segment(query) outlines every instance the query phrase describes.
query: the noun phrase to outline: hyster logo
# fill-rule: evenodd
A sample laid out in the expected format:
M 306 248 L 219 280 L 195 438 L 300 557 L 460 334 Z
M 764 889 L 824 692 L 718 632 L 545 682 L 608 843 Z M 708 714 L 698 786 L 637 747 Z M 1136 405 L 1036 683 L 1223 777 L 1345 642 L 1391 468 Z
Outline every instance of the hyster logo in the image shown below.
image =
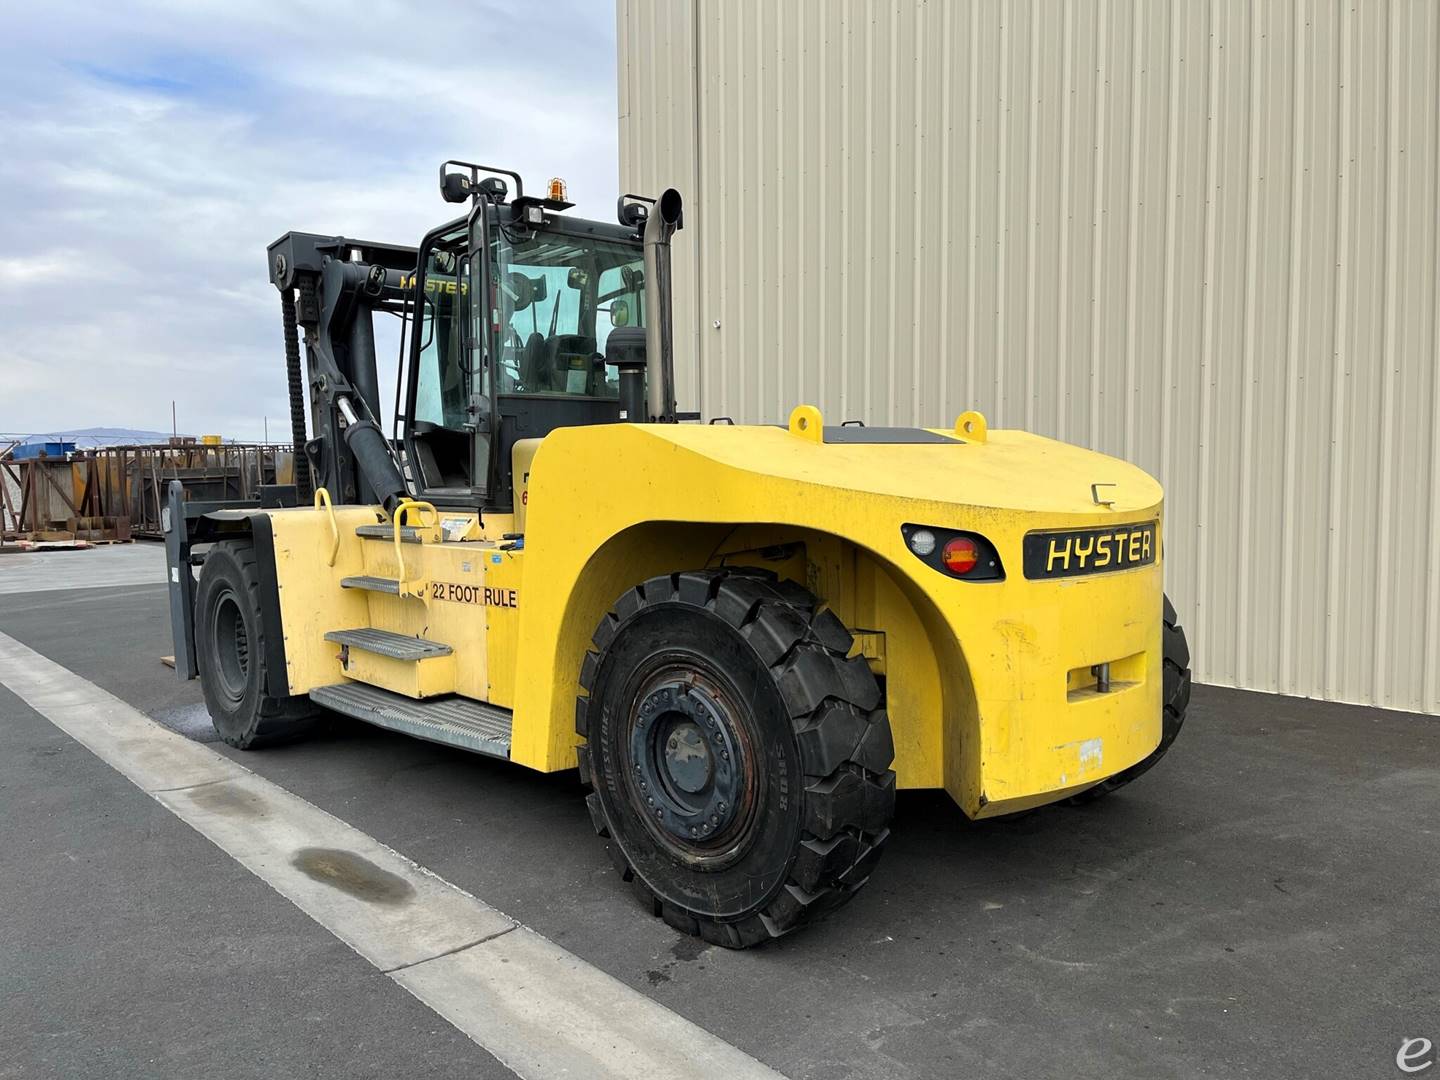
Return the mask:
M 1081 570 L 1097 570 L 1113 565 L 1142 564 L 1149 561 L 1151 556 L 1152 533 L 1149 527 L 1110 534 L 1083 534 L 1050 538 L 1046 571 L 1053 572 L 1058 564 L 1062 570 L 1071 570 L 1071 558 L 1075 560 L 1075 568 Z
M 1023 546 L 1025 576 L 1032 580 L 1119 571 L 1154 564 L 1159 555 L 1156 521 L 1107 527 L 1030 533 L 1025 536 Z

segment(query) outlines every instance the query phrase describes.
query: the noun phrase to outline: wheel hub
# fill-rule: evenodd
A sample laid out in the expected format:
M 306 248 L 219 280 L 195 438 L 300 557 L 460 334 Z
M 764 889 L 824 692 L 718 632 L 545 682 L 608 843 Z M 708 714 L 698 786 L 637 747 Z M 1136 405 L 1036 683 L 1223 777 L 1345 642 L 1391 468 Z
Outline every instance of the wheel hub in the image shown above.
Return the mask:
M 728 711 L 719 699 L 704 686 L 673 679 L 655 686 L 639 699 L 631 731 L 630 747 L 636 792 L 645 812 L 662 831 L 690 845 L 706 846 L 722 835 L 736 819 L 743 781 L 736 737 Z
M 695 794 L 701 792 L 709 782 L 714 772 L 713 757 L 698 726 L 688 720 L 675 725 L 666 742 L 664 762 L 667 773 L 674 785 L 686 793 Z
M 219 688 L 226 698 L 238 702 L 244 695 L 250 670 L 248 634 L 243 614 L 234 594 L 227 591 L 216 601 L 211 624 L 211 634 Z

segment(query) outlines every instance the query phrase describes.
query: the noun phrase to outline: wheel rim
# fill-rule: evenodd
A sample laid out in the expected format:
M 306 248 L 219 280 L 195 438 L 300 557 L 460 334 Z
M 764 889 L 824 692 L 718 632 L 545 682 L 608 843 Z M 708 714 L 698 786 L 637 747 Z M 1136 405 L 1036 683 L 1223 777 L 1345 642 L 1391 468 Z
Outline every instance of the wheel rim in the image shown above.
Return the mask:
M 247 686 L 250 667 L 249 640 L 243 612 L 233 591 L 226 590 L 217 599 L 212 612 L 211 634 L 216 660 L 219 687 L 228 701 L 237 702 L 243 698 Z
M 628 694 L 627 736 L 622 747 L 627 791 L 631 804 L 661 847 L 688 864 L 713 869 L 726 865 L 743 853 L 753 825 L 756 785 L 748 709 L 741 706 L 739 697 L 698 657 L 665 658 L 632 680 L 633 693 Z

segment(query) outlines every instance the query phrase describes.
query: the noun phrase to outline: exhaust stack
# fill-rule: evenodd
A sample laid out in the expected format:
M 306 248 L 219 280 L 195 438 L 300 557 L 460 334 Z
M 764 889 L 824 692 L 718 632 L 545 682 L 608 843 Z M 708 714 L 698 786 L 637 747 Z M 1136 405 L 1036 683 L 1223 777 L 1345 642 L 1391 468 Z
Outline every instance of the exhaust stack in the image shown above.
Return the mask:
M 643 243 L 645 269 L 646 349 L 648 372 L 648 411 L 652 422 L 674 422 L 676 411 L 673 348 L 673 324 L 670 237 L 682 226 L 682 196 L 673 188 L 667 188 L 660 196 L 646 221 Z

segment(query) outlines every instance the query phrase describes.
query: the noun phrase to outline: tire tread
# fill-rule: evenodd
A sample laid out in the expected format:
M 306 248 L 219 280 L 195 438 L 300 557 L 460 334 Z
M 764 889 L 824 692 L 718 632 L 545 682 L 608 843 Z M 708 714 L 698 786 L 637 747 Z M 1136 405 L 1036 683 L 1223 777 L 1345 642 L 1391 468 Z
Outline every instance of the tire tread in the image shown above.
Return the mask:
M 235 539 L 217 542 L 207 556 L 206 567 L 219 550 L 234 560 L 239 572 L 241 588 L 253 619 L 255 631 L 251 654 L 260 674 L 261 686 L 254 712 L 240 734 L 228 735 L 216 729 L 224 742 L 239 749 L 258 749 L 290 742 L 309 734 L 314 729 L 317 710 L 307 696 L 275 696 L 269 693 L 266 644 L 267 635 L 260 595 L 261 584 L 253 539 Z
M 727 948 L 744 948 L 782 936 L 842 905 L 863 886 L 889 838 L 888 824 L 894 808 L 893 740 L 879 685 L 863 656 L 850 657 L 854 637 L 841 621 L 802 586 L 758 568 L 739 567 L 685 572 L 654 578 L 623 594 L 598 627 L 581 673 L 582 696 L 577 701 L 577 735 L 588 737 L 592 728 L 588 702 L 602 655 L 623 624 L 647 606 L 672 602 L 709 611 L 738 633 L 770 671 L 790 715 L 804 779 L 801 838 L 786 876 L 778 890 L 755 910 L 736 919 L 699 916 L 655 895 L 637 876 L 612 835 L 599 794 L 592 789 L 586 800 L 597 832 L 606 839 L 612 860 L 646 907 L 680 931 Z M 594 787 L 593 762 L 582 746 L 583 781 Z

